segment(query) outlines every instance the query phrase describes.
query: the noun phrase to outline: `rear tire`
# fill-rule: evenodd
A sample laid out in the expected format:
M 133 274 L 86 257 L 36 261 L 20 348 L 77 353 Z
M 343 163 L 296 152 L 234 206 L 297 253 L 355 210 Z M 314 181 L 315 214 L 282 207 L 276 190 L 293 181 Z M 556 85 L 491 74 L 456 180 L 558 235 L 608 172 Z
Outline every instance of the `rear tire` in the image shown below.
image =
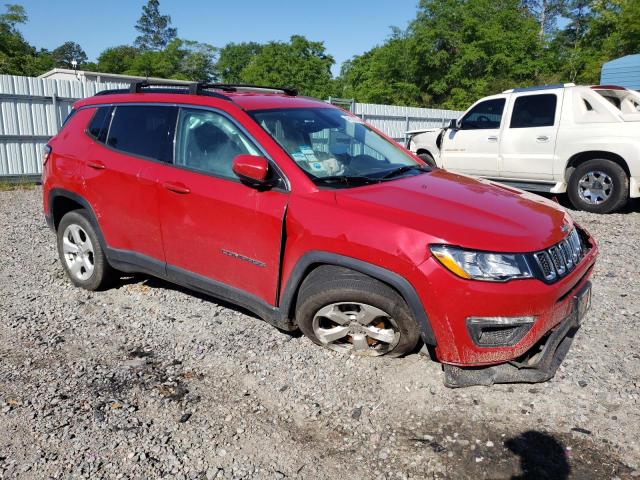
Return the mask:
M 104 288 L 111 284 L 115 277 L 115 271 L 108 263 L 94 228 L 89 220 L 85 210 L 81 209 L 69 212 L 64 215 L 57 228 L 57 244 L 59 257 L 66 274 L 74 285 L 92 291 Z
M 592 159 L 578 166 L 571 175 L 568 186 L 568 195 L 571 202 L 576 209 L 594 213 L 603 214 L 615 212 L 624 206 L 629 198 L 629 178 L 621 166 L 612 161 L 604 159 Z
M 431 154 L 427 153 L 421 153 L 417 156 L 422 160 L 428 165 L 433 168 L 438 168 L 436 163 L 435 160 Z
M 296 311 L 296 317 L 299 328 L 307 337 L 315 343 L 343 353 L 360 355 L 397 357 L 412 352 L 416 347 L 420 338 L 419 328 L 403 298 L 389 286 L 363 274 L 346 268 L 333 266 L 321 266 L 314 270 L 304 281 L 300 288 Z

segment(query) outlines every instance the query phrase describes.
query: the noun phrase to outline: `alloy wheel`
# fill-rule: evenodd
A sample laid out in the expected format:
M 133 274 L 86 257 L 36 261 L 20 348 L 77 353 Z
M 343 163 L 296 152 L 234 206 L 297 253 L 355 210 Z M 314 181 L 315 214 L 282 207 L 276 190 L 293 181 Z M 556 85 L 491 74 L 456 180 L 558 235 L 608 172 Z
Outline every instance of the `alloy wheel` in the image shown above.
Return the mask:
M 65 261 L 69 271 L 77 280 L 86 281 L 91 277 L 95 269 L 94 248 L 90 238 L 85 230 L 80 226 L 76 224 L 71 224 L 66 227 L 62 237 L 62 247 Z
M 333 350 L 361 355 L 376 356 L 382 355 L 392 350 L 398 343 L 400 339 L 400 331 L 395 321 L 389 314 L 378 308 L 367 304 L 355 302 L 340 302 L 328 305 L 318 310 L 314 316 L 312 324 L 314 334 L 322 344 Z
M 578 181 L 578 192 L 581 199 L 588 204 L 598 205 L 603 203 L 611 197 L 614 187 L 613 182 L 611 177 L 603 172 L 599 171 L 591 171 L 593 172 L 588 172 Z

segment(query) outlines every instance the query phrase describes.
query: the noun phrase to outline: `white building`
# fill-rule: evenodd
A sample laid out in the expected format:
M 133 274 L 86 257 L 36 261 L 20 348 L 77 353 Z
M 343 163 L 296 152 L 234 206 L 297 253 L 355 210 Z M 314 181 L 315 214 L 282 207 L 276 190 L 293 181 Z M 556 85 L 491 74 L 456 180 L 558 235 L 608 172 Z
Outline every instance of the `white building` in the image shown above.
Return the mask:
M 93 81 L 101 83 L 109 82 L 120 83 L 131 83 L 145 80 L 152 82 L 172 83 L 178 85 L 188 84 L 188 81 L 148 77 L 97 72 L 59 68 L 55 68 L 37 77 L 46 79 L 57 80 L 86 81 Z

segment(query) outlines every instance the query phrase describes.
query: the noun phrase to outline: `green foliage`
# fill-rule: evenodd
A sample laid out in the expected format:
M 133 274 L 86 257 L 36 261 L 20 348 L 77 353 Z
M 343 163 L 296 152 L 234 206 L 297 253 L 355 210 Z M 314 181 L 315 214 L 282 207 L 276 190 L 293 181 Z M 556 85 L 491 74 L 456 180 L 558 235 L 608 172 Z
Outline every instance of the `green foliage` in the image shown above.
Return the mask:
M 262 49 L 262 45 L 254 42 L 245 42 L 241 43 L 230 43 L 220 49 L 219 56 L 216 67 L 222 82 L 227 83 L 238 83 L 242 82 L 241 72 L 249 63 L 254 57 L 260 53 Z
M 417 61 L 414 57 L 414 39 L 407 33 L 394 29 L 391 35 L 383 46 L 378 46 L 358 57 L 344 64 L 341 70 L 341 87 L 340 96 L 346 98 L 355 98 L 363 102 L 385 104 L 397 104 L 411 106 L 418 106 L 424 103 L 425 99 L 416 82 Z
M 87 61 L 87 55 L 79 44 L 74 42 L 68 41 L 63 44 L 52 51 L 51 54 L 55 67 L 66 68 L 73 68 L 73 63 L 74 59 L 77 63 L 76 68 L 82 68 Z
M 335 59 L 327 54 L 323 42 L 311 42 L 302 36 L 293 35 L 288 42 L 270 42 L 263 46 L 257 54 L 252 57 L 246 67 L 242 69 L 239 76 L 241 81 L 245 83 L 297 87 L 301 93 L 322 98 L 330 96 L 333 92 L 333 87 L 331 69 Z
M 148 0 L 147 5 L 143 6 L 143 12 L 135 27 L 140 34 L 135 41 L 135 46 L 143 50 L 159 51 L 165 48 L 177 35 L 177 29 L 170 27 L 172 18 L 168 15 L 161 15 L 159 9 L 159 0 Z
M 131 75 L 201 81 L 210 81 L 216 79 L 215 62 L 216 49 L 210 45 L 178 39 L 173 39 L 165 49 L 160 51 L 142 50 L 129 51 L 129 59 L 125 62 L 122 57 L 124 46 L 116 52 L 111 52 L 109 58 L 126 67 L 120 73 Z M 99 60 L 99 67 L 103 65 L 100 61 L 101 56 Z
M 99 55 L 97 61 L 97 71 L 109 73 L 122 74 L 126 71 L 132 68 L 133 63 L 139 52 L 137 48 L 127 45 L 119 46 L 108 48 Z
M 37 69 L 38 62 L 36 49 L 28 44 L 17 29 L 17 25 L 25 23 L 28 19 L 23 7 L 19 5 L 6 5 L 6 12 L 0 15 L 0 73 L 19 75 L 26 75 Z

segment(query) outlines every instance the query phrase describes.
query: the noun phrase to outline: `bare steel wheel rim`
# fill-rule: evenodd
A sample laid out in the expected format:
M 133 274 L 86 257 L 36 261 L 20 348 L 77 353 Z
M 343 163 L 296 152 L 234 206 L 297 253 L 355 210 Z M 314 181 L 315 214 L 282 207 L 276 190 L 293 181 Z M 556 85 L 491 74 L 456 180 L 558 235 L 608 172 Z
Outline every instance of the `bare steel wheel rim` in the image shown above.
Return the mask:
M 367 304 L 356 302 L 340 302 L 330 304 L 318 310 L 314 316 L 312 324 L 313 331 L 317 339 L 324 345 L 333 350 L 361 355 L 377 356 L 382 355 L 394 349 L 400 340 L 400 330 L 395 320 L 386 312 L 376 307 Z
M 614 187 L 613 182 L 611 177 L 603 172 L 599 171 L 592 171 L 586 173 L 580 180 L 578 183 L 578 192 L 581 199 L 587 203 L 595 205 L 602 204 L 610 198 L 613 192 Z
M 91 277 L 95 268 L 94 248 L 89 236 L 83 228 L 76 224 L 69 224 L 64 231 L 62 239 L 62 247 L 65 262 L 72 276 L 79 280 L 85 281 Z

